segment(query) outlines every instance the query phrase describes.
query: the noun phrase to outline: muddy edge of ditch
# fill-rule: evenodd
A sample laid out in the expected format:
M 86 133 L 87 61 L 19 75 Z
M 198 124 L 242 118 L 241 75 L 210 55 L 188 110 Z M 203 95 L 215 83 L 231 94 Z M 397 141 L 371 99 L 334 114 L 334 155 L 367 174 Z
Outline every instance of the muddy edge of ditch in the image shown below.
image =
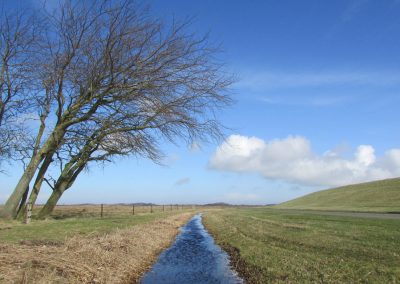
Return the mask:
M 261 268 L 255 265 L 249 264 L 241 255 L 239 249 L 226 242 L 221 241 L 218 237 L 218 235 L 209 225 L 206 221 L 207 217 L 207 212 L 203 216 L 203 224 L 205 228 L 208 232 L 214 239 L 215 243 L 221 247 L 229 256 L 229 264 L 232 270 L 236 272 L 240 278 L 242 278 L 246 284 L 256 284 L 261 283 L 261 275 L 265 272 Z

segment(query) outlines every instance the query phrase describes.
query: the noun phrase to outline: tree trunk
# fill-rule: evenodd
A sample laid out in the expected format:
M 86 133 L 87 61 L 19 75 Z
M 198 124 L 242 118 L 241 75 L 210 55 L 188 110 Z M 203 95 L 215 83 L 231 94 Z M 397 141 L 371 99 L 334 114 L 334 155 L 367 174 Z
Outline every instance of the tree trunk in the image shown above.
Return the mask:
M 41 166 L 35 181 L 33 188 L 29 197 L 29 203 L 31 203 L 33 208 L 35 204 L 44 179 L 45 174 L 48 168 L 52 161 L 52 155 L 47 155 L 44 161 Z M 26 204 L 24 204 L 24 206 L 18 210 L 17 219 L 21 219 L 25 216 L 26 212 Z
M 37 168 L 41 161 L 40 155 L 37 155 L 31 159 L 31 161 L 20 179 L 16 187 L 13 192 L 10 196 L 5 204 L 3 209 L 0 213 L 0 217 L 11 218 L 15 218 L 16 216 L 18 206 L 24 193 L 35 173 Z
M 78 176 L 84 168 L 87 161 L 82 159 L 76 163 L 72 163 L 65 167 L 61 173 L 56 183 L 52 193 L 45 205 L 38 214 L 38 219 L 42 219 L 50 215 L 64 192 L 72 186 Z
M 55 188 L 44 206 L 40 211 L 38 214 L 37 218 L 39 219 L 43 219 L 51 214 L 62 195 L 67 188 L 67 182 L 63 182 L 59 187 Z
M 17 211 L 17 214 L 18 218 L 22 216 L 24 216 L 24 214 L 26 206 L 26 202 L 28 195 L 29 191 L 29 187 L 27 187 L 23 195 Z
M 59 146 L 60 142 L 65 134 L 65 130 L 57 128 L 49 135 L 49 137 L 43 146 L 38 152 L 37 154 L 32 157 L 27 167 L 15 188 L 13 192 L 10 196 L 5 204 L 3 209 L 0 213 L 0 217 L 11 218 L 15 218 L 17 213 L 17 209 L 23 195 L 26 189 L 29 185 L 31 181 L 34 176 L 36 171 L 40 164 L 46 156 L 52 156 Z

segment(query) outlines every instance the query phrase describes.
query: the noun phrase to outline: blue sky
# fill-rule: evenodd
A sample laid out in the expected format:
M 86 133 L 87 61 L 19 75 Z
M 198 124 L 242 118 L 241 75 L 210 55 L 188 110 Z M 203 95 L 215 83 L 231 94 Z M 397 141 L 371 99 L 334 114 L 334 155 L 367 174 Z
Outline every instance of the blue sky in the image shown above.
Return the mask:
M 226 1 L 148 0 L 152 13 L 167 20 L 194 17 L 191 29 L 200 35 L 209 32 L 211 41 L 221 44 L 224 50 L 220 57 L 239 80 L 232 88 L 235 105 L 221 114 L 221 120 L 233 130 L 227 131 L 227 140 L 213 145 L 200 145 L 201 150 L 183 144 L 163 146 L 167 156 L 163 167 L 142 159 L 125 158 L 103 167 L 92 167 L 88 173 L 83 174 L 62 199 L 60 203 L 101 202 L 204 203 L 221 201 L 233 203 L 262 204 L 282 202 L 310 192 L 343 184 L 400 176 L 400 135 L 398 123 L 400 116 L 400 31 L 400 1 L 389 0 L 375 1 L 361 0 L 333 1 Z M 21 173 L 21 165 L 15 164 L 7 168 L 8 174 L 1 177 L 0 202 L 4 202 Z M 24 6 L 27 2 L 6 2 L 11 6 Z M 45 190 L 39 200 L 44 201 L 49 191 Z

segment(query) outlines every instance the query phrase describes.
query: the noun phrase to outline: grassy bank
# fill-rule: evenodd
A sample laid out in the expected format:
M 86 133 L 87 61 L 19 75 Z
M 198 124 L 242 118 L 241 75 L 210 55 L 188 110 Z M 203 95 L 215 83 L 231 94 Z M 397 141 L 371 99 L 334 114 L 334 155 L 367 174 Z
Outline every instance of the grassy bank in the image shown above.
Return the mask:
M 205 215 L 205 225 L 217 240 L 233 257 L 233 266 L 251 283 L 301 282 L 350 283 L 370 282 L 375 283 L 398 283 L 400 279 L 400 220 L 389 220 L 333 216 L 325 216 L 298 212 L 258 208 L 260 209 L 231 209 L 215 212 L 210 212 Z
M 277 205 L 276 208 L 289 209 L 300 209 L 323 210 L 353 211 L 370 212 L 400 212 L 400 178 L 395 178 L 365 183 L 350 185 L 332 189 L 325 190 L 314 193 Z
M 171 244 L 178 232 L 178 228 L 184 224 L 195 213 L 190 210 L 152 213 L 131 216 L 112 216 L 101 218 L 95 217 L 76 217 L 57 220 L 33 221 L 30 225 L 25 225 L 18 222 L 0 222 L 0 283 L 135 283 L 140 277 L 152 264 L 160 252 Z

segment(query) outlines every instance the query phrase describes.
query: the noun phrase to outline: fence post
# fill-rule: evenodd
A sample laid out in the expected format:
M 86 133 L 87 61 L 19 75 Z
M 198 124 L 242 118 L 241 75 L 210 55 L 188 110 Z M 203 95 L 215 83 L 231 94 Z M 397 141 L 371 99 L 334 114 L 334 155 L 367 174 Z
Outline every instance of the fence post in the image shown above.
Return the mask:
M 150 209 L 150 213 L 153 213 L 152 203 L 150 206 L 151 211 Z
M 162 209 L 163 207 L 162 211 L 164 212 L 164 204 L 163 206 Z
M 33 203 L 29 202 L 27 204 L 27 210 L 26 215 L 25 224 L 29 224 L 31 222 L 32 210 L 32 204 Z
M 136 205 L 132 204 L 132 215 L 135 215 L 135 206 Z
M 103 217 L 103 204 L 101 204 L 101 215 L 100 213 L 102 219 Z

